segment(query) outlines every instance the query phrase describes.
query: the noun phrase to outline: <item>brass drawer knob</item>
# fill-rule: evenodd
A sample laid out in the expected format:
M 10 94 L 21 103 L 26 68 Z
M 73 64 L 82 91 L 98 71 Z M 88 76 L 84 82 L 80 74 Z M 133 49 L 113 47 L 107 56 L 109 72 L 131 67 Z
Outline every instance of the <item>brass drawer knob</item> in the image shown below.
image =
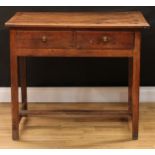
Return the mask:
M 42 36 L 42 42 L 47 42 L 47 37 L 46 36 Z
M 103 42 L 107 42 L 111 40 L 110 39 L 108 36 L 102 36 L 102 40 Z

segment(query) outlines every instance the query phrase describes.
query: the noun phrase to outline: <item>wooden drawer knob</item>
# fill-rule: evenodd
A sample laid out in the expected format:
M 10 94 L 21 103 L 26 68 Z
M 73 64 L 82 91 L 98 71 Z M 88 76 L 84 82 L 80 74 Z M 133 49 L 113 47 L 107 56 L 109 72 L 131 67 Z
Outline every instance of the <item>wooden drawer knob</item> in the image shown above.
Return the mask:
M 47 42 L 47 37 L 46 36 L 42 36 L 42 42 Z
M 102 36 L 102 41 L 105 42 L 109 42 L 110 40 L 111 39 L 107 36 Z

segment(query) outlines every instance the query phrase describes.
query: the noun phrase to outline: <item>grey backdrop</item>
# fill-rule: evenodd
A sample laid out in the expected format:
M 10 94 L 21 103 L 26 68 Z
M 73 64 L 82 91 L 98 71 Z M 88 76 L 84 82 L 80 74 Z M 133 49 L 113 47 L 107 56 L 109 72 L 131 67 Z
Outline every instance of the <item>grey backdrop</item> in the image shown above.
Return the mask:
M 123 86 L 127 85 L 128 68 L 127 59 L 103 58 L 27 58 L 27 74 L 28 84 L 31 86 Z M 151 29 L 142 31 L 142 41 L 141 78 L 141 85 L 146 86 L 155 86 L 155 7 L 94 7 L 47 7 L 0 7 L 0 87 L 10 86 L 9 47 L 9 36 L 8 29 L 4 28 L 4 23 L 12 16 L 18 11 L 123 11 L 138 10 L 142 12 L 148 21 L 151 25 Z

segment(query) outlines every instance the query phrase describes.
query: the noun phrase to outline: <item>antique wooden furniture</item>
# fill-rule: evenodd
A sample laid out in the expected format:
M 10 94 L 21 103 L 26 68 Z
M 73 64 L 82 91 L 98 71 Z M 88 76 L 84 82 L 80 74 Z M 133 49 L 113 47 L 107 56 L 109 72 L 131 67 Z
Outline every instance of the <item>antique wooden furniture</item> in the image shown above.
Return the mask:
M 133 139 L 138 139 L 138 126 L 139 104 L 139 93 L 140 71 L 140 55 L 141 29 L 148 27 L 150 27 L 140 12 L 64 12 L 17 12 L 5 25 L 10 28 L 10 38 L 11 60 L 11 79 L 12 101 L 12 136 L 14 140 L 19 140 L 19 127 L 20 119 L 24 116 L 38 114 L 49 114 L 53 110 L 45 111 L 31 111 L 27 109 L 26 73 L 26 63 L 25 58 L 28 57 L 89 57 L 127 57 L 129 61 L 129 109 L 125 111 L 98 111 L 98 114 L 105 115 L 109 114 L 118 115 L 127 115 L 132 117 L 132 135 Z M 22 94 L 22 106 L 19 110 L 18 91 L 18 68 L 20 65 L 20 78 Z M 93 113 L 93 111 L 82 111 L 89 113 Z

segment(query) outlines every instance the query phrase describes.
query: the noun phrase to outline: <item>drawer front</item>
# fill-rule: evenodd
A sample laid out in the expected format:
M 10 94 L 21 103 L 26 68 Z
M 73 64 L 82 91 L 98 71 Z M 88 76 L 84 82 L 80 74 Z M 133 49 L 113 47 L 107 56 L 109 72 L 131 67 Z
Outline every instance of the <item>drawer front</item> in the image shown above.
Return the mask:
M 73 43 L 72 44 L 73 36 L 71 31 L 17 31 L 16 34 L 16 48 L 31 49 L 60 49 L 71 48 Z
M 134 33 L 132 32 L 126 32 L 122 31 L 118 32 L 112 31 L 77 31 L 76 36 L 76 47 L 79 49 L 132 49 L 134 46 Z

